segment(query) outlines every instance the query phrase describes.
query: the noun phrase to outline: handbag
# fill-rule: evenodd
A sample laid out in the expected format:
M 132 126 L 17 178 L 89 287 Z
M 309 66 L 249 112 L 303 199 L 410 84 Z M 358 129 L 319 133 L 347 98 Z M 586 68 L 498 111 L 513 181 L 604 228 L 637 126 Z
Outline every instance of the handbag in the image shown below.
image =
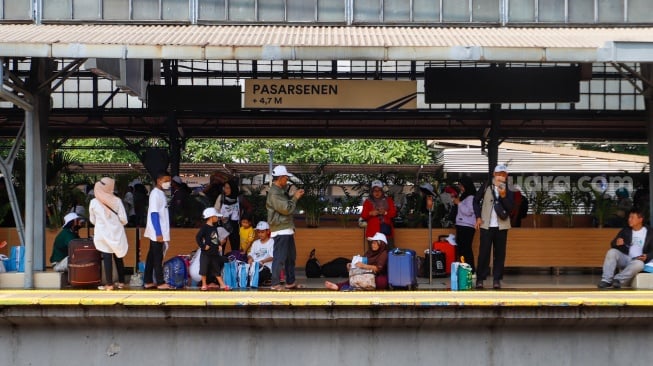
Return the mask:
M 349 272 L 349 283 L 352 289 L 359 290 L 376 290 L 375 274 L 371 270 L 367 270 L 359 268 L 352 268 Z
M 490 189 L 492 192 L 494 199 L 494 209 L 497 215 L 501 220 L 505 220 L 509 218 L 509 212 L 505 209 L 503 205 L 499 199 L 496 195 L 493 188 L 491 186 Z

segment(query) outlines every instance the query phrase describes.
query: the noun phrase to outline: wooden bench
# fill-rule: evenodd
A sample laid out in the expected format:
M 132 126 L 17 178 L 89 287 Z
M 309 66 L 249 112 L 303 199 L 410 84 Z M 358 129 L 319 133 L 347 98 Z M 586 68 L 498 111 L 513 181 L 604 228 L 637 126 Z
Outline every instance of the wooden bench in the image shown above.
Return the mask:
M 514 228 L 509 231 L 506 267 L 546 267 L 555 268 L 586 267 L 597 268 L 601 267 L 610 242 L 619 229 L 609 228 Z M 350 257 L 364 252 L 364 239 L 363 230 L 359 228 L 336 228 L 332 227 L 316 228 L 298 227 L 296 231 L 297 257 L 297 267 L 303 267 L 311 250 L 315 247 L 317 256 L 321 263 L 325 263 L 337 257 Z M 396 230 L 395 246 L 416 250 L 420 256 L 428 246 L 429 229 L 419 228 L 401 228 Z M 171 231 L 171 246 L 165 259 L 178 254 L 189 254 L 196 249 L 195 238 L 198 229 L 179 228 Z M 135 228 L 126 228 L 130 247 L 125 259 L 126 266 L 135 267 Z M 7 238 L 10 244 L 7 248 L 3 248 L 0 253 L 7 254 L 9 246 L 18 244 L 17 235 L 14 228 L 0 228 L 0 238 Z M 55 230 L 46 230 L 45 256 L 47 264 L 55 236 L 59 232 Z M 452 229 L 433 229 L 432 236 L 434 241 L 440 236 L 456 232 Z M 140 260 L 144 262 L 150 241 L 141 237 L 141 255 Z M 473 246 L 476 253 L 478 252 L 479 232 L 475 236 Z

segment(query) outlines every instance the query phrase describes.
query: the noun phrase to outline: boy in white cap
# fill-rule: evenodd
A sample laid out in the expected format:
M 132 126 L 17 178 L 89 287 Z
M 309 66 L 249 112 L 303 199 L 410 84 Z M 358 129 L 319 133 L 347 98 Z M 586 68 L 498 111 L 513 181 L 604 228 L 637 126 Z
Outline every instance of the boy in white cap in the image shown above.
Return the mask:
M 296 282 L 295 273 L 296 249 L 294 238 L 294 213 L 296 209 L 297 202 L 304 194 L 304 189 L 297 189 L 291 198 L 285 189 L 289 179 L 293 175 L 288 172 L 285 166 L 279 165 L 272 170 L 273 183 L 267 194 L 266 203 L 268 221 L 271 232 L 271 237 L 275 239 L 272 268 L 271 285 L 271 290 L 282 290 L 283 288 L 280 284 L 281 267 L 283 266 L 285 271 L 286 289 L 294 289 L 299 287 Z
M 484 286 L 483 282 L 489 274 L 490 256 L 493 252 L 493 261 L 492 272 L 494 289 L 500 289 L 504 270 L 508 229 L 511 228 L 509 213 L 513 210 L 514 196 L 507 186 L 508 171 L 506 165 L 500 164 L 495 167 L 491 181 L 484 183 L 475 196 L 473 203 L 474 212 L 476 217 L 476 229 L 480 229 L 480 243 L 478 260 L 476 288 L 481 290 Z
M 226 286 L 221 275 L 224 264 L 223 259 L 224 247 L 230 234 L 222 227 L 217 226 L 221 215 L 214 207 L 208 207 L 203 212 L 203 217 L 206 221 L 200 228 L 196 236 L 196 241 L 201 252 L 200 257 L 200 273 L 202 285 L 200 289 L 204 291 L 208 290 L 207 277 L 210 274 L 215 275 L 217 281 L 220 287 L 225 290 L 231 289 Z
M 66 272 L 68 265 L 68 246 L 71 240 L 79 238 L 78 232 L 84 221 L 77 213 L 71 212 L 64 216 L 64 224 L 60 232 L 55 239 L 50 260 L 53 266 L 53 270 L 59 272 Z
M 248 257 L 248 263 L 251 264 L 255 262 L 259 262 L 259 277 L 258 286 L 260 287 L 271 281 L 271 275 L 274 246 L 274 240 L 270 236 L 270 227 L 268 223 L 264 221 L 260 221 L 255 228 L 255 232 L 258 239 L 253 242 Z

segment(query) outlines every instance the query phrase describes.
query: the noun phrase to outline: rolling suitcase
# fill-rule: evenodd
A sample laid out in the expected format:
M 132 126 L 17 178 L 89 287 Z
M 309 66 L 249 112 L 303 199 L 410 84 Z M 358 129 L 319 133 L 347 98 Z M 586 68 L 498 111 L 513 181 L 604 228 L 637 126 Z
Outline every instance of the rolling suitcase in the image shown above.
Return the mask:
M 401 249 L 397 248 L 389 252 L 388 265 L 388 282 L 390 289 L 398 288 L 413 289 L 417 288 L 417 259 L 415 251 L 408 249 Z
M 93 239 L 82 238 L 84 239 L 75 239 L 70 242 L 68 248 L 68 280 L 71 286 L 76 287 L 89 287 L 101 285 L 102 275 L 102 261 L 101 253 L 94 247 Z
M 449 236 L 445 235 L 441 235 L 438 237 L 438 241 L 433 242 L 432 247 L 433 250 L 443 252 L 446 260 L 444 267 L 444 273 L 439 273 L 437 277 L 444 276 L 449 276 L 451 269 L 451 264 L 456 261 L 456 246 L 452 245 L 452 244 L 445 240 Z

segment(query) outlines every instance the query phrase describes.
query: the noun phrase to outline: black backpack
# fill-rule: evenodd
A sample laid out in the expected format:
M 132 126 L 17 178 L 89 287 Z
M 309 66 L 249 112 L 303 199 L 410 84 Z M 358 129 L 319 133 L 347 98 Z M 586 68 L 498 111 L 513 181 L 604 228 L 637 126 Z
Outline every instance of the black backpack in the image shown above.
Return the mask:
M 306 263 L 305 267 L 306 277 L 309 278 L 317 278 L 321 277 L 322 273 L 322 270 L 319 262 L 315 256 L 315 249 L 314 249 L 309 253 L 309 258 Z

